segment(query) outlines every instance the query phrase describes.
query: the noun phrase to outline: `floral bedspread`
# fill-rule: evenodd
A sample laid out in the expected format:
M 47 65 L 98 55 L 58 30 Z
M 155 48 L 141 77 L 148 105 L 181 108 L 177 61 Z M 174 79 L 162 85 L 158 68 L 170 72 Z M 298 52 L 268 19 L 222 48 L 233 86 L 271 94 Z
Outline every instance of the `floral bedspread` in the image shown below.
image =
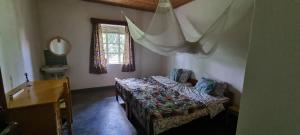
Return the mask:
M 219 98 L 213 97 L 204 93 L 200 93 L 192 87 L 188 87 L 184 85 L 171 80 L 165 77 L 159 76 L 152 76 L 152 77 L 140 79 L 134 78 L 120 80 L 116 78 L 116 86 L 119 91 L 122 95 L 124 99 L 131 107 L 134 114 L 147 130 L 153 129 L 154 134 L 158 134 L 163 132 L 171 128 L 180 126 L 200 117 L 208 115 L 212 117 L 224 110 L 223 103 L 229 100 L 225 98 Z

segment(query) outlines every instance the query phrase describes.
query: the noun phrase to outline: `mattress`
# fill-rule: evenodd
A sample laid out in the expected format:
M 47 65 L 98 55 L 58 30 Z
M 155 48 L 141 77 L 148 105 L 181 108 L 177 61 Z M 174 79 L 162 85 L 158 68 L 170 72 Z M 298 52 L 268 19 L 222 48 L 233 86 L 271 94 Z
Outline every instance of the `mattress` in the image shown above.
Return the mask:
M 177 127 L 190 122 L 201 117 L 209 115 L 212 118 L 225 109 L 223 103 L 229 101 L 229 98 L 223 97 L 214 97 L 207 94 L 199 92 L 193 87 L 173 81 L 166 77 L 160 76 L 154 76 L 140 79 L 138 78 L 120 79 L 116 79 L 116 87 L 118 91 L 122 96 L 124 100 L 128 103 L 130 108 L 132 112 L 138 120 L 145 128 L 149 132 L 151 129 L 154 134 L 158 134 L 163 132 L 171 128 Z

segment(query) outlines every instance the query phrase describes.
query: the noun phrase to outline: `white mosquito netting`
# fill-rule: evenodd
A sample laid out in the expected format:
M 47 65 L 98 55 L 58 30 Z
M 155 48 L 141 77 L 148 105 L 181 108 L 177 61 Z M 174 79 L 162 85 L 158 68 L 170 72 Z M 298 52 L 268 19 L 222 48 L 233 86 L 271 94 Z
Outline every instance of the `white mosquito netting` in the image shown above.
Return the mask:
M 136 26 L 129 18 L 125 16 L 129 29 L 131 35 L 134 41 L 152 51 L 162 55 L 169 55 L 173 53 L 180 52 L 184 52 L 196 54 L 200 53 L 206 55 L 210 53 L 214 49 L 222 34 L 228 29 L 235 25 L 233 24 L 239 21 L 236 18 L 233 23 L 231 18 L 229 19 L 234 12 L 241 11 L 248 11 L 244 8 L 252 9 L 249 7 L 252 7 L 254 0 L 231 0 L 225 5 L 223 10 L 221 14 L 215 20 L 203 33 L 195 27 L 192 22 L 183 15 L 178 14 L 176 15 L 169 0 L 159 0 L 158 6 L 150 24 L 145 32 Z M 246 14 L 246 12 L 242 12 L 238 14 Z M 246 7 L 240 5 L 245 5 L 246 1 Z M 238 9 L 241 8 L 241 10 Z

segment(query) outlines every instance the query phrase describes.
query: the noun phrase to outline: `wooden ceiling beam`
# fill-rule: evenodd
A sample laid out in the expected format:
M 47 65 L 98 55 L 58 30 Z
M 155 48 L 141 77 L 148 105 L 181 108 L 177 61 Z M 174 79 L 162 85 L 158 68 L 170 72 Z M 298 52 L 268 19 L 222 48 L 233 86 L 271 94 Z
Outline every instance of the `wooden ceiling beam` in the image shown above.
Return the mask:
M 147 11 L 154 12 L 157 6 L 157 4 L 159 0 L 82 0 L 85 1 L 99 3 L 106 4 L 114 6 L 124 7 L 126 8 L 130 8 L 134 9 Z M 191 0 L 171 0 L 171 2 L 174 8 L 180 7 L 181 6 L 187 3 L 193 1 Z

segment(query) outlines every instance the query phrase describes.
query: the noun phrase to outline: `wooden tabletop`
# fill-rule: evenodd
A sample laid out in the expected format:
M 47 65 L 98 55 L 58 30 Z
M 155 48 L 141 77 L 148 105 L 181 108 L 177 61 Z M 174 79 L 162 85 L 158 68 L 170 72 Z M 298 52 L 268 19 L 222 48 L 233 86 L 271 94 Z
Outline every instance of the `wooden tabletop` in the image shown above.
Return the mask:
M 8 96 L 7 99 L 7 103 L 8 109 L 12 109 L 24 107 L 33 106 L 37 105 L 53 103 L 58 102 L 59 98 L 63 95 L 63 89 L 64 91 L 63 84 L 67 81 L 65 80 L 47 80 L 43 81 L 37 81 L 31 82 L 31 86 L 30 87 L 26 87 L 20 86 L 15 89 L 24 89 L 24 91 L 13 98 L 12 101 Z

